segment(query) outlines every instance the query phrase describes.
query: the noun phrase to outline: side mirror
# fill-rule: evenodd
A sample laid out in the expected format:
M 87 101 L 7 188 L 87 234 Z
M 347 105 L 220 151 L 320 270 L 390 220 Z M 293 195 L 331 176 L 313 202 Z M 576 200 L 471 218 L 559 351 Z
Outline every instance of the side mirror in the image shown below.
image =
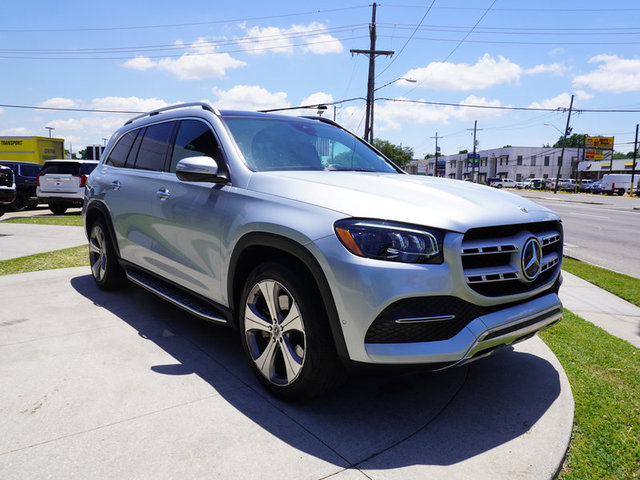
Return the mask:
M 217 163 L 213 158 L 206 156 L 200 156 L 196 157 L 190 157 L 180 160 L 176 166 L 176 174 L 179 180 L 190 182 L 209 182 L 219 184 L 226 184 L 229 180 L 226 174 L 220 172 Z

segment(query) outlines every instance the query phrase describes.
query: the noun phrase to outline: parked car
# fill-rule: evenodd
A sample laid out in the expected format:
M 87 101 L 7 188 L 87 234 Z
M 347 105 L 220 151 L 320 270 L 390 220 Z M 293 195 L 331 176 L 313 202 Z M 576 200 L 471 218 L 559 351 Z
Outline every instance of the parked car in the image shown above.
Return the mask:
M 524 180 L 523 179 L 522 184 L 524 189 L 531 189 L 532 187 L 532 183 L 534 179 L 529 178 Z
M 516 183 L 514 180 L 507 178 L 499 178 L 497 179 L 493 179 L 490 183 L 489 185 L 496 188 L 516 188 Z
M 591 186 L 594 182 L 594 180 L 588 179 L 583 179 L 578 182 L 578 191 L 581 192 L 590 192 L 591 190 Z
M 88 176 L 99 163 L 95 160 L 48 160 L 44 164 L 38 177 L 37 195 L 40 202 L 48 204 L 51 211 L 57 215 L 65 213 L 69 207 L 81 207 L 83 202 L 85 184 Z
M 577 183 L 575 179 L 565 179 L 560 182 L 560 186 L 559 188 L 564 191 L 574 191 L 576 187 Z
M 16 195 L 15 199 L 9 208 L 14 211 L 21 211 L 27 208 L 37 206 L 38 202 L 37 191 L 37 179 L 42 165 L 36 163 L 19 161 L 4 160 L 0 160 L 0 165 L 13 169 L 16 186 Z
M 602 179 L 600 179 L 593 181 L 589 186 L 589 193 L 599 194 L 602 193 L 601 190 Z
M 541 178 L 535 178 L 531 179 L 531 189 L 540 190 L 544 190 L 547 188 L 545 179 Z
M 9 167 L 0 166 L 0 216 L 4 215 L 9 207 L 15 199 L 16 192 L 16 188 L 13 171 Z
M 629 193 L 631 186 L 631 174 L 605 174 L 602 179 L 601 188 L 601 192 L 609 195 L 613 194 L 622 195 Z M 637 191 L 640 186 L 640 175 L 636 175 L 634 181 L 635 181 L 634 190 Z
M 462 365 L 523 339 L 560 320 L 563 308 L 558 297 L 563 240 L 561 218 L 549 209 L 524 198 L 484 186 L 447 179 L 407 175 L 376 149 L 328 119 L 218 110 L 205 103 L 170 106 L 132 119 L 112 135 L 100 164 L 88 177 L 83 210 L 92 276 L 100 288 L 113 291 L 131 281 L 205 320 L 236 328 L 249 365 L 265 389 L 284 399 L 304 399 L 326 392 L 341 380 L 344 364 L 405 365 L 423 364 L 438 369 Z

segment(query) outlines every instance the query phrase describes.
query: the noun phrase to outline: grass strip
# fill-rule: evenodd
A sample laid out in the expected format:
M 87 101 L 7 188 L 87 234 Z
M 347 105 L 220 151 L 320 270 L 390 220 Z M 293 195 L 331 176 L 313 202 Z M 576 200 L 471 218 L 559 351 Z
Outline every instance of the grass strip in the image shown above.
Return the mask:
M 564 257 L 562 267 L 564 270 L 600 287 L 640 307 L 640 279 L 615 272 L 570 258 Z
M 83 226 L 82 215 L 66 215 L 64 216 L 42 216 L 26 217 L 12 218 L 3 221 L 8 223 L 31 224 L 53 225 L 68 226 Z
M 26 256 L 10 259 L 0 261 L 0 275 L 5 275 L 45 270 L 89 265 L 88 245 L 84 245 L 75 247 L 43 253 Z
M 564 320 L 552 328 L 540 333 L 540 337 L 545 341 L 559 360 L 568 376 L 575 402 L 575 413 L 572 440 L 559 479 L 563 480 L 586 479 L 623 479 L 640 478 L 640 349 L 608 333 L 566 310 Z

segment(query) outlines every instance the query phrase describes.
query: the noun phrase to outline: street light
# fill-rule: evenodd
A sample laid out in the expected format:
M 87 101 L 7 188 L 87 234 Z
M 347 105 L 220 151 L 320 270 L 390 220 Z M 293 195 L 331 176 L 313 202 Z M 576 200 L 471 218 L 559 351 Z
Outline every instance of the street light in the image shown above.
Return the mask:
M 557 130 L 561 135 L 564 135 L 564 132 L 563 132 L 556 126 L 552 124 L 548 123 L 544 123 L 545 126 L 551 126 Z
M 417 80 L 409 78 L 400 77 L 393 80 L 384 84 L 381 86 L 374 89 L 374 91 L 376 91 L 400 80 L 404 80 L 410 83 L 415 83 L 418 81 Z

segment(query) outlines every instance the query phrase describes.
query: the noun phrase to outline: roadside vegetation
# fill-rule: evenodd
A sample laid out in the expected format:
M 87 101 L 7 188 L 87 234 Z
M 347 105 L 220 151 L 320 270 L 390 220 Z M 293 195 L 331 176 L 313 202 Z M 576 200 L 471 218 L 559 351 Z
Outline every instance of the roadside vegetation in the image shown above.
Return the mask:
M 563 480 L 605 478 L 610 479 L 625 479 L 640 478 L 640 350 L 627 342 L 610 335 L 598 327 L 565 310 L 564 321 L 539 334 L 559 359 L 569 379 L 575 402 L 575 414 L 572 438 L 564 464 L 558 478 Z
M 52 225 L 69 226 L 83 226 L 82 215 L 64 215 L 62 216 L 39 216 L 7 219 L 3 222 L 9 223 L 32 224 Z
M 569 258 L 564 257 L 562 267 L 563 269 L 620 297 L 640 307 L 640 279 L 610 271 L 593 265 Z
M 15 258 L 0 261 L 0 275 L 5 275 L 45 270 L 89 265 L 88 245 L 81 246 Z

